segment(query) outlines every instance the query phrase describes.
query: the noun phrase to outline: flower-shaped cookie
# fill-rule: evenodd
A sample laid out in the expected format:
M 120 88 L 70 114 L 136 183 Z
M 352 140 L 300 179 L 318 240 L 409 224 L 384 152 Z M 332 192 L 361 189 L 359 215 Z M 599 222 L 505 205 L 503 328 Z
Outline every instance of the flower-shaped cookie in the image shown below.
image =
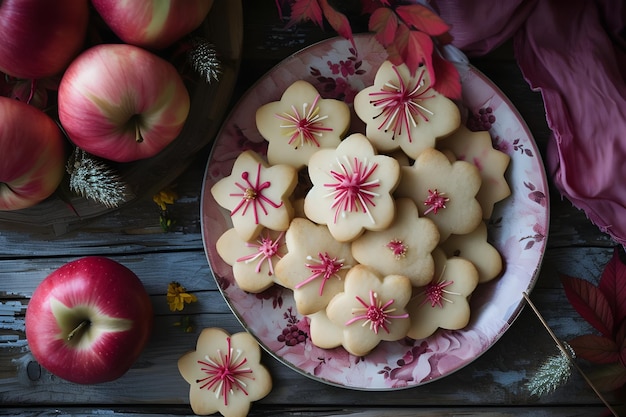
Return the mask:
M 405 308 L 411 296 L 412 285 L 407 277 L 399 275 L 389 275 L 381 277 L 365 265 L 355 265 L 348 273 L 345 280 L 344 291 L 336 295 L 330 302 L 326 310 L 327 318 L 336 326 L 343 326 L 343 338 L 342 345 L 348 352 L 356 356 L 363 356 L 367 354 L 378 345 L 380 341 L 394 341 L 405 337 L 410 325 L 409 316 Z
M 428 73 L 424 67 L 419 67 L 414 77 L 406 65 L 396 66 L 386 60 L 378 69 L 373 85 L 362 90 L 355 96 L 354 107 L 356 114 L 366 125 L 366 135 L 380 152 L 387 152 L 400 148 L 414 160 L 425 148 L 434 147 L 437 139 L 451 133 L 460 126 L 460 111 L 454 102 L 432 89 Z
M 264 228 L 255 240 L 246 241 L 241 238 L 235 229 L 231 228 L 221 235 L 216 244 L 216 249 L 221 258 L 232 267 L 234 279 L 242 290 L 252 293 L 262 292 L 274 284 L 275 280 L 275 267 L 277 263 L 286 253 L 286 249 L 284 236 L 285 232 L 272 231 Z
M 256 111 L 256 126 L 262 136 L 269 142 L 268 149 L 268 160 L 272 165 L 279 164 L 289 164 L 299 169 L 307 165 L 310 157 L 313 153 L 322 148 L 335 148 L 340 142 L 342 137 L 348 129 L 350 121 L 350 110 L 344 102 L 333 99 L 322 99 L 315 87 L 304 80 L 299 80 L 290 85 L 284 92 L 280 100 L 263 105 Z
M 474 132 L 462 125 L 458 130 L 449 136 L 437 142 L 437 149 L 448 149 L 452 151 L 457 159 L 467 161 L 477 166 L 481 175 L 482 183 L 476 197 L 480 204 L 483 212 L 483 218 L 490 218 L 493 210 L 494 204 L 504 199 L 510 195 L 511 191 L 504 175 L 511 159 L 507 154 L 493 148 L 491 137 L 487 131 L 480 131 Z
M 230 176 L 220 179 L 211 189 L 211 193 L 218 204 L 222 207 L 230 211 L 233 226 L 242 239 L 248 241 L 256 238 L 264 227 L 273 230 L 286 231 L 293 216 L 293 208 L 289 198 L 297 183 L 297 172 L 291 165 L 280 165 L 270 166 L 256 152 L 248 150 L 244 152 L 236 159 Z
M 230 335 L 222 329 L 216 328 L 206 328 L 200 334 L 197 341 L 196 350 L 188 353 L 181 357 L 178 362 L 178 368 L 181 375 L 190 385 L 190 404 L 195 414 L 206 415 L 219 412 L 225 417 L 245 417 L 248 413 L 252 402 L 262 399 L 271 391 L 272 385 L 271 376 L 265 367 L 260 363 L 261 355 L 259 345 L 251 335 L 243 332 Z
M 502 258 L 497 249 L 488 242 L 488 231 L 485 223 L 481 222 L 475 230 L 467 234 L 459 235 L 452 235 L 444 242 L 439 246 L 445 253 L 447 257 L 457 256 L 471 261 L 477 269 L 479 276 L 479 283 L 484 283 L 493 279 L 499 275 L 503 268 Z
M 416 289 L 417 296 L 412 299 L 407 306 L 411 320 L 411 325 L 407 335 L 414 339 L 422 339 L 431 335 L 439 328 L 454 330 L 462 329 L 468 324 L 470 316 L 470 309 L 468 298 L 478 284 L 478 272 L 470 261 L 460 258 L 450 258 L 445 263 L 436 273 L 435 278 L 427 286 Z
M 355 259 L 360 263 L 368 266 L 379 274 L 394 274 L 408 276 L 413 286 L 423 286 L 432 280 L 434 273 L 434 262 L 431 254 L 439 241 L 439 231 L 432 220 L 419 216 L 415 203 L 410 198 L 401 198 L 396 200 L 397 211 L 394 222 L 386 229 L 382 231 L 367 231 L 352 242 L 352 252 Z
M 369 141 L 364 135 L 356 133 L 349 136 L 334 150 L 324 149 L 314 153 L 309 162 L 309 175 L 313 186 L 305 197 L 304 210 L 307 217 L 318 224 L 326 224 L 334 238 L 343 242 L 351 241 L 357 237 L 365 230 L 382 230 L 388 227 L 393 220 L 395 213 L 395 204 L 391 194 L 398 185 L 400 173 L 399 163 L 393 158 L 385 155 L 377 155 Z
M 276 278 L 278 283 L 293 290 L 297 311 L 304 315 L 312 314 L 325 308 L 332 297 L 343 290 L 344 284 L 343 280 L 349 268 L 356 264 L 351 252 L 350 244 L 336 241 L 329 232 L 327 227 L 323 225 L 317 225 L 305 218 L 294 218 L 286 234 L 287 254 L 276 264 Z
M 464 161 L 450 162 L 445 154 L 433 148 L 429 148 L 423 151 L 413 165 L 408 167 L 402 167 L 402 179 L 395 193 L 396 197 L 407 197 L 412 199 L 417 205 L 420 215 L 430 218 L 437 225 L 440 235 L 440 242 L 445 241 L 451 233 L 461 234 L 468 233 L 474 230 L 482 220 L 482 210 L 476 196 L 481 184 L 481 178 L 478 169 L 471 163 Z

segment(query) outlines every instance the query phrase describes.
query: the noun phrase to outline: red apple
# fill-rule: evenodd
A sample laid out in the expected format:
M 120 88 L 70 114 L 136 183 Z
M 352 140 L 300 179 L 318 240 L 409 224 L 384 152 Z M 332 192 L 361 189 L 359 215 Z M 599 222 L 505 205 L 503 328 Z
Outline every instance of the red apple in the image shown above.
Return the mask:
M 161 49 L 169 46 L 198 27 L 206 17 L 213 3 L 213 0 L 138 0 L 129 1 L 108 0 L 92 0 L 92 4 L 104 21 L 118 37 L 127 43 L 150 49 Z
M 149 339 L 153 321 L 153 310 L 150 298 L 138 277 L 131 270 L 119 263 L 106 257 L 90 256 L 66 263 L 46 277 L 35 290 L 28 304 L 25 319 L 26 337 L 33 356 L 46 369 L 56 376 L 74 383 L 89 384 L 111 381 L 124 375 L 141 354 Z
M 0 5 L 0 32 L 2 36 L 0 43 L 0 71 L 18 78 L 42 78 L 54 75 L 62 71 L 78 53 L 84 44 L 89 18 L 89 4 L 87 0 L 58 0 L 52 1 L 30 0 L 1 0 Z
M 49 116 L 39 109 L 16 100 L 4 97 L 0 97 L 0 161 L 0 210 L 15 210 L 30 207 L 40 202 L 53 194 L 62 180 L 65 170 L 65 140 L 58 126 Z
M 180 75 L 171 63 L 142 48 L 125 44 L 102 44 L 85 50 L 68 67 L 61 80 L 58 93 L 58 112 L 60 121 L 71 141 L 80 148 L 96 156 L 119 162 L 128 162 L 150 157 L 157 154 L 178 136 L 188 116 L 190 104 L 189 94 Z

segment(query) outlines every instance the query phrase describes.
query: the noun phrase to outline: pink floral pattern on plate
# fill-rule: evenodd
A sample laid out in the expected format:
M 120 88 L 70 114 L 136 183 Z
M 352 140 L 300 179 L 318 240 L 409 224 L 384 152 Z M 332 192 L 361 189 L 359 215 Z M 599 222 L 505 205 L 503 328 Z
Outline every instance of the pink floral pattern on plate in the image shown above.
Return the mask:
M 297 316 L 292 291 L 275 286 L 260 294 L 245 293 L 235 284 L 230 267 L 220 259 L 215 249 L 215 241 L 230 225 L 229 215 L 215 203 L 209 191 L 213 184 L 229 173 L 238 154 L 249 148 L 264 154 L 267 144 L 257 131 L 255 123 L 255 109 L 268 102 L 278 100 L 285 89 L 298 79 L 304 79 L 317 87 L 323 98 L 342 99 L 351 106 L 354 94 L 372 83 L 377 68 L 386 58 L 386 54 L 371 35 L 360 35 L 355 38 L 356 50 L 343 38 L 330 39 L 304 49 L 285 60 L 260 79 L 241 99 L 222 127 L 208 162 L 203 185 L 201 215 L 205 251 L 217 283 L 227 303 L 245 328 L 256 337 L 262 347 L 284 364 L 305 375 L 328 384 L 362 390 L 391 390 L 416 386 L 447 376 L 470 363 L 490 348 L 504 333 L 518 316 L 523 305 L 522 291 L 531 291 L 535 284 L 544 253 L 549 221 L 548 187 L 544 167 L 535 143 L 526 125 L 515 108 L 499 89 L 473 67 L 463 73 L 463 103 L 469 115 L 488 114 L 480 124 L 468 119 L 472 126 L 489 130 L 495 146 L 512 157 L 506 176 L 512 191 L 511 196 L 496 205 L 489 223 L 489 240 L 500 252 L 506 264 L 503 276 L 478 287 L 471 299 L 471 322 L 461 331 L 439 331 L 425 340 L 406 339 L 396 342 L 383 342 L 365 358 L 351 356 L 342 348 L 327 350 L 315 347 L 308 336 L 308 318 Z M 352 110 L 352 132 L 364 132 L 364 127 Z

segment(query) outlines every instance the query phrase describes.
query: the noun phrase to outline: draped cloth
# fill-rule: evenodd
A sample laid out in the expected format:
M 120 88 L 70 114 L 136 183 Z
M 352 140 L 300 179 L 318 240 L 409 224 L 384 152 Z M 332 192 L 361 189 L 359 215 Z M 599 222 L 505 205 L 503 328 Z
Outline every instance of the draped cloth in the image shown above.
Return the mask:
M 533 90 L 540 91 L 543 98 L 547 122 L 553 134 L 548 143 L 546 159 L 548 175 L 560 193 L 576 207 L 583 210 L 591 221 L 620 244 L 626 245 L 626 2 L 622 0 L 484 0 L 478 1 L 432 0 L 430 4 L 450 26 L 455 46 L 471 57 L 485 54 L 506 41 L 512 38 L 515 57 L 525 79 Z

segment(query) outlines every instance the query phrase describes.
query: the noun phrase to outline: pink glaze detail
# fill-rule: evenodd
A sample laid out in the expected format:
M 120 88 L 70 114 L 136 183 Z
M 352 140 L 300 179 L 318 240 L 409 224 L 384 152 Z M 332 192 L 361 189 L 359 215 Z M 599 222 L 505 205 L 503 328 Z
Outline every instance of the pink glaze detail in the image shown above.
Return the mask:
M 430 302 L 432 308 L 436 307 L 443 308 L 443 301 L 450 303 L 453 303 L 453 301 L 445 297 L 446 294 L 455 295 L 460 295 L 460 294 L 446 290 L 445 288 L 453 284 L 454 281 L 440 281 L 438 282 L 432 282 L 428 284 L 424 292 L 426 296 L 422 303 Z
M 363 327 L 369 323 L 370 330 L 377 334 L 380 328 L 383 328 L 389 334 L 389 330 L 386 324 L 390 323 L 390 319 L 400 319 L 409 317 L 408 313 L 400 315 L 393 315 L 389 314 L 396 310 L 395 308 L 391 309 L 387 308 L 395 301 L 391 299 L 384 304 L 379 300 L 376 292 L 370 290 L 369 293 L 370 299 L 369 304 L 362 300 L 359 296 L 355 296 L 358 302 L 363 305 L 363 308 L 354 309 L 353 314 L 363 312 L 350 320 L 345 325 L 347 326 L 359 320 L 365 320 Z
M 332 131 L 333 129 L 323 125 L 322 121 L 328 118 L 328 115 L 320 116 L 318 102 L 321 96 L 318 94 L 307 111 L 308 103 L 303 103 L 302 114 L 292 105 L 292 114 L 287 113 L 274 115 L 278 118 L 288 123 L 279 127 L 291 130 L 287 133 L 290 137 L 288 144 L 295 144 L 296 149 L 300 146 L 308 144 L 312 144 L 319 148 L 320 145 L 316 137 L 321 137 L 324 131 Z
M 268 212 L 264 202 L 275 208 L 278 208 L 282 206 L 282 202 L 278 203 L 273 202 L 263 194 L 263 191 L 271 186 L 270 181 L 261 182 L 261 170 L 262 166 L 259 162 L 257 169 L 257 174 L 253 184 L 249 179 L 250 174 L 246 171 L 242 172 L 241 177 L 244 180 L 245 184 L 235 183 L 238 188 L 243 192 L 239 193 L 231 193 L 230 196 L 241 197 L 241 200 L 231 212 L 231 217 L 241 209 L 242 209 L 241 215 L 245 216 L 249 207 L 252 206 L 254 213 L 255 223 L 259 224 L 258 210 L 261 209 L 266 216 Z
M 369 180 L 370 177 L 378 167 L 377 163 L 368 164 L 361 161 L 356 157 L 353 158 L 353 162 L 351 165 L 346 155 L 346 164 L 339 163 L 341 171 L 330 170 L 330 174 L 337 182 L 324 184 L 324 186 L 333 189 L 329 195 L 334 196 L 334 201 L 330 208 L 335 209 L 334 223 L 336 223 L 340 212 L 357 212 L 361 211 L 369 216 L 373 224 L 375 222 L 368 207 L 375 206 L 374 198 L 380 195 L 371 190 L 380 186 L 380 179 Z
M 429 195 L 425 201 L 424 200 L 424 205 L 430 207 L 424 212 L 424 216 L 425 215 L 431 212 L 437 215 L 438 210 L 446 208 L 446 202 L 450 201 L 448 197 L 444 197 L 445 193 L 443 192 L 439 192 L 437 189 L 433 190 L 428 189 Z
M 257 260 L 259 260 L 254 272 L 259 273 L 264 262 L 268 262 L 269 275 L 274 275 L 273 263 L 272 259 L 276 256 L 280 259 L 281 258 L 278 254 L 281 245 L 281 241 L 284 235 L 282 231 L 275 241 L 270 238 L 269 233 L 264 237 L 259 237 L 255 243 L 251 242 L 246 242 L 246 247 L 257 247 L 257 252 L 238 258 L 235 262 L 244 262 L 248 263 Z
M 306 279 L 295 286 L 296 290 L 318 278 L 322 279 L 320 286 L 319 296 L 323 294 L 324 287 L 326 282 L 333 277 L 340 279 L 338 272 L 343 269 L 349 268 L 350 266 L 344 264 L 344 259 L 337 259 L 336 257 L 332 257 L 325 252 L 323 253 L 318 253 L 318 259 L 308 256 L 307 259 L 315 263 L 307 263 L 304 265 L 311 270 L 312 274 Z
M 399 259 L 405 256 L 408 249 L 408 246 L 403 243 L 402 240 L 393 238 L 389 243 L 388 242 L 385 246 L 392 251 L 396 259 Z
M 428 116 L 433 116 L 432 112 L 420 104 L 423 101 L 435 97 L 435 94 L 426 95 L 431 89 L 430 85 L 424 89 L 424 76 L 425 70 L 422 69 L 415 85 L 409 89 L 400 75 L 395 65 L 393 69 L 396 74 L 397 80 L 397 85 L 390 81 L 386 82 L 381 90 L 377 92 L 369 93 L 372 98 L 371 103 L 374 107 L 381 107 L 381 112 L 373 118 L 384 117 L 377 129 L 386 131 L 392 130 L 394 137 L 402 134 L 402 130 L 406 129 L 409 143 L 412 143 L 411 128 L 417 126 L 419 117 L 427 123 L 429 120 Z
M 227 337 L 228 348 L 228 352 L 224 355 L 219 348 L 217 351 L 217 357 L 213 359 L 205 355 L 205 361 L 197 361 L 202 366 L 201 370 L 207 374 L 207 377 L 197 380 L 196 383 L 201 384 L 200 388 L 214 391 L 217 399 L 221 395 L 224 399 L 224 404 L 228 407 L 228 395 L 236 389 L 241 390 L 245 395 L 249 395 L 246 389 L 247 385 L 244 381 L 245 378 L 254 379 L 251 375 L 253 371 L 248 367 L 243 366 L 248 362 L 246 357 L 241 358 L 242 350 L 233 351 L 231 344 L 231 338 Z

